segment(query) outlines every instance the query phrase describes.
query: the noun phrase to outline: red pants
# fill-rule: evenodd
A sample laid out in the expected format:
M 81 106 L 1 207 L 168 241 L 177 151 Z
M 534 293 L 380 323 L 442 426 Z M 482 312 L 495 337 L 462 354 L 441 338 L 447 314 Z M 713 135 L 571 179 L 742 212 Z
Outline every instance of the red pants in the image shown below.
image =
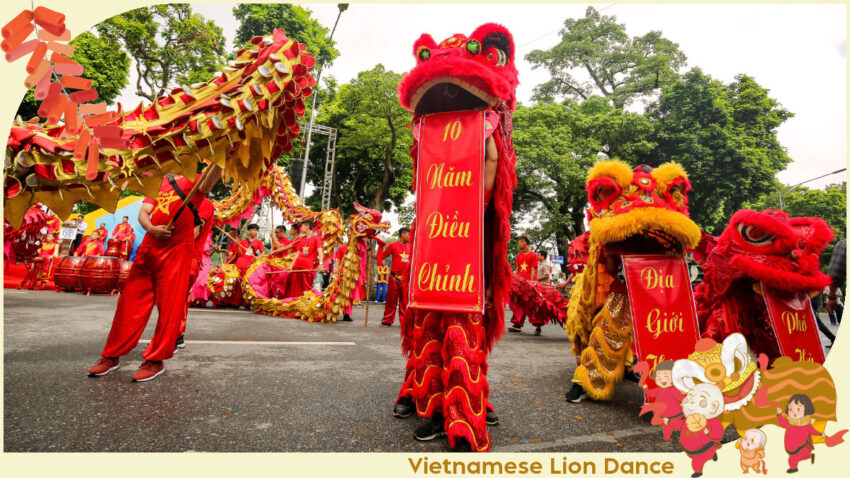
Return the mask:
M 155 303 L 159 314 L 153 338 L 143 354 L 145 360 L 160 361 L 171 357 L 188 307 L 187 294 L 189 287 L 189 271 L 194 245 L 190 242 L 174 244 L 164 248 L 140 247 L 138 251 L 123 292 L 119 298 L 115 315 L 102 355 L 106 357 L 118 357 L 129 353 L 137 344 L 149 320 Z
M 789 468 L 794 469 L 798 469 L 798 463 L 802 461 L 810 459 L 812 454 L 813 448 L 811 445 L 807 444 L 804 447 L 795 453 L 789 455 L 788 464 L 789 462 Z
M 692 461 L 692 469 L 697 473 L 702 473 L 704 466 L 708 461 L 712 460 L 718 450 L 719 446 L 715 444 L 711 446 L 705 451 L 701 453 L 695 454 L 691 454 L 686 452 Z
M 397 278 L 392 274 L 388 279 L 388 288 L 383 319 L 382 324 L 393 324 L 397 306 L 399 310 L 399 321 L 404 315 L 406 310 L 408 299 L 408 295 L 407 284 L 402 280 Z
M 518 310 L 514 315 L 511 320 L 512 324 L 520 328 L 524 325 L 526 317 L 524 310 Z
M 315 270 L 310 272 L 294 272 L 287 274 L 287 283 L 285 295 L 285 298 L 296 297 L 300 297 L 304 292 L 313 288 L 313 284 L 316 274 Z
M 412 398 L 419 416 L 430 417 L 436 412 L 441 413 L 445 420 L 444 427 L 453 448 L 458 438 L 465 438 L 471 445 L 473 451 L 486 452 L 490 447 L 490 436 L 486 426 L 486 413 L 488 406 L 489 387 L 486 379 L 487 371 L 486 354 L 481 348 L 486 335 L 481 314 L 474 314 L 416 310 L 405 320 L 413 320 L 412 354 L 407 362 L 405 377 L 399 396 Z

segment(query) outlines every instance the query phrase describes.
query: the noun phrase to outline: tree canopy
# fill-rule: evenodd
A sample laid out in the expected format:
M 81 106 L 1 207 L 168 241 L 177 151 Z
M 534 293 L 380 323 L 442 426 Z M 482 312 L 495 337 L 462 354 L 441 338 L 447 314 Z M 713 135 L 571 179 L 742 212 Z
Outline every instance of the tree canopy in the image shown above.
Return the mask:
M 308 51 L 315 54 L 319 65 L 324 63 L 329 64 L 340 54 L 334 47 L 335 43 L 328 38 L 329 30 L 312 17 L 312 11 L 296 5 L 282 3 L 278 4 L 238 4 L 233 9 L 233 15 L 240 23 L 236 33 L 235 42 L 239 44 L 247 44 L 251 38 L 268 34 L 275 28 L 283 29 L 288 36 L 307 46 Z
M 565 97 L 580 101 L 599 95 L 609 99 L 616 108 L 621 109 L 640 97 L 652 94 L 676 80 L 678 70 L 686 64 L 686 56 L 679 49 L 678 45 L 663 37 L 659 31 L 651 31 L 641 36 L 629 37 L 624 25 L 616 22 L 616 17 L 602 15 L 593 7 L 589 5 L 584 18 L 569 18 L 565 20 L 560 43 L 548 50 L 534 50 L 525 57 L 535 68 L 547 68 L 552 79 L 535 87 L 535 98 L 539 100 L 551 100 Z
M 341 207 L 347 212 L 352 212 L 351 202 L 355 201 L 368 207 L 383 211 L 402 205 L 409 191 L 413 177 L 409 152 L 412 142 L 412 136 L 406 128 L 412 116 L 398 101 L 396 89 L 402 75 L 385 69 L 384 65 L 379 64 L 370 70 L 362 71 L 351 81 L 342 85 L 325 101 L 317 122 L 338 129 L 339 135 L 331 207 Z M 314 184 L 322 185 L 323 168 L 317 166 L 324 164 L 325 146 L 318 142 L 311 151 L 311 164 L 316 165 L 310 177 Z M 309 203 L 317 205 L 320 201 L 321 191 L 316 189 Z
M 104 38 L 114 38 L 132 58 L 137 75 L 135 94 L 152 102 L 168 90 L 182 83 L 194 83 L 209 80 L 214 72 L 220 69 L 225 59 L 225 39 L 220 28 L 213 22 L 194 12 L 189 4 L 164 4 L 135 9 L 110 18 L 97 25 L 98 34 Z
M 655 132 L 653 140 L 658 146 L 650 156 L 648 164 L 655 166 L 666 161 L 678 161 L 688 173 L 693 189 L 689 195 L 691 218 L 709 233 L 718 233 L 725 227 L 727 219 L 746 202 L 756 200 L 776 187 L 775 175 L 789 164 L 791 159 L 776 137 L 777 128 L 793 115 L 768 95 L 769 91 L 747 75 L 738 75 L 732 83 L 726 84 L 705 74 L 698 68 L 694 68 L 665 90 L 658 101 L 650 106 L 647 115 L 653 122 Z

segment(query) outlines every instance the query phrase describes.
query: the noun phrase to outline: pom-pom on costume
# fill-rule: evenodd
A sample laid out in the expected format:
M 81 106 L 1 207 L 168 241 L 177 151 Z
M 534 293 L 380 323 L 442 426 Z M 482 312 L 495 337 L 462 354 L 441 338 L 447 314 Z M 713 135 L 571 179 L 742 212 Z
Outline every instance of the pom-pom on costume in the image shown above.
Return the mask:
M 573 344 L 572 352 L 581 359 L 573 378 L 590 397 L 607 400 L 613 393 L 615 384 L 622 379 L 626 364 L 632 360 L 630 346 L 633 338 L 632 321 L 626 285 L 604 264 L 624 253 L 652 254 L 679 251 L 696 246 L 700 237 L 699 227 L 688 218 L 687 199 L 690 184 L 682 167 L 675 163 L 666 163 L 654 169 L 643 164 L 633 169 L 620 160 L 599 161 L 589 172 L 586 188 L 590 205 L 587 212 L 589 220 L 589 252 L 586 266 L 575 282 L 569 304 L 566 330 Z
M 819 255 L 832 238 L 833 232 L 823 219 L 809 217 L 789 217 L 785 212 L 770 210 L 760 212 L 744 209 L 736 212 L 718 239 L 706 237 L 704 243 L 714 244 L 703 263 L 704 279 L 695 289 L 696 306 L 702 336 L 720 342 L 732 333 L 743 333 L 755 354 L 764 353 L 772 360 L 781 355 L 770 323 L 764 299 L 760 295 L 760 282 L 775 289 L 791 292 L 803 291 L 811 294 L 821 292 L 830 282 L 829 277 L 820 271 Z
M 420 145 L 415 133 L 421 117 L 435 113 L 486 110 L 489 117 L 495 119 L 490 130 L 499 158 L 492 189 L 484 191 L 484 274 L 487 299 L 484 314 L 408 308 L 402 322 L 402 349 L 408 359 L 399 398 L 413 403 L 419 417 L 444 417 L 444 428 L 451 447 L 461 447 L 461 439 L 466 440 L 472 451 L 487 451 L 490 447 L 490 438 L 485 422 L 489 393 L 486 357 L 495 342 L 504 333 L 504 304 L 508 301 L 512 280 L 511 268 L 506 258 L 509 239 L 513 189 L 516 183 L 511 113 L 515 107 L 515 93 L 519 78 L 514 63 L 514 44 L 510 32 L 499 24 L 484 24 L 468 36 L 457 34 L 437 44 L 429 34 L 423 34 L 412 47 L 418 65 L 402 79 L 398 88 L 401 104 L 414 113 L 414 143 L 410 155 L 415 160 Z M 414 255 L 416 237 L 414 224 Z

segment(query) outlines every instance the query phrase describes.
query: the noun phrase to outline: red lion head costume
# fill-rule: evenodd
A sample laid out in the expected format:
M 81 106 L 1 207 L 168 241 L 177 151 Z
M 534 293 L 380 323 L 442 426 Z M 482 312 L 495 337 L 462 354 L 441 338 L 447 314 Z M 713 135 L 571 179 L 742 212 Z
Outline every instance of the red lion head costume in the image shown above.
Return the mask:
M 823 219 L 811 217 L 789 217 L 784 211 L 768 210 L 761 212 L 744 209 L 736 212 L 703 262 L 704 280 L 695 290 L 697 310 L 703 337 L 711 338 L 719 342 L 732 333 L 741 332 L 756 353 L 764 352 L 773 359 L 779 356 L 776 340 L 770 327 L 764 301 L 758 295 L 760 282 L 773 288 L 790 292 L 804 291 L 814 295 L 830 284 L 830 278 L 820 271 L 820 254 L 833 237 L 833 232 Z M 715 240 L 709 237 L 702 240 Z

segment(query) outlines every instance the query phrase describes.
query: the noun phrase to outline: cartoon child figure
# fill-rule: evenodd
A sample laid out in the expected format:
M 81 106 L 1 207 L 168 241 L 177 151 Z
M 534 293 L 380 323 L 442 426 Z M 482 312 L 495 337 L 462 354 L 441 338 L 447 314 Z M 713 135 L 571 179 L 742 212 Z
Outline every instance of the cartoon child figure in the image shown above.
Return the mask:
M 704 464 L 710 460 L 717 460 L 717 453 L 723 433 L 723 426 L 718 418 L 724 411 L 724 402 L 722 392 L 717 386 L 711 383 L 700 383 L 691 388 L 681 403 L 684 420 L 681 425 L 680 444 L 691 459 L 693 471 L 692 478 L 701 477 Z
M 815 460 L 813 437 L 823 436 L 823 440 L 829 448 L 843 442 L 843 436 L 848 430 L 842 430 L 831 436 L 822 435 L 813 425 L 815 409 L 811 399 L 806 394 L 796 394 L 790 397 L 784 415 L 781 408 L 777 406 L 777 421 L 780 426 L 786 429 L 784 441 L 786 451 L 789 455 L 789 466 L 788 473 L 794 473 L 798 471 L 798 463 L 809 458 L 813 465 Z
M 740 454 L 740 465 L 744 473 L 748 473 L 751 467 L 757 473 L 762 473 L 766 474 L 767 470 L 764 462 L 765 454 L 764 450 L 767 438 L 764 432 L 759 429 L 755 428 L 746 431 L 741 438 L 738 439 L 735 445 L 739 450 Z
M 641 411 L 654 411 L 651 425 L 661 425 L 665 442 L 671 441 L 672 430 L 680 430 L 683 419 L 681 403 L 685 395 L 673 386 L 672 372 L 674 361 L 664 361 L 657 364 L 653 378 L 657 386 L 650 389 L 644 383 L 642 387 L 646 390 L 645 394 L 649 397 L 654 397 L 654 403 L 647 406 Z

